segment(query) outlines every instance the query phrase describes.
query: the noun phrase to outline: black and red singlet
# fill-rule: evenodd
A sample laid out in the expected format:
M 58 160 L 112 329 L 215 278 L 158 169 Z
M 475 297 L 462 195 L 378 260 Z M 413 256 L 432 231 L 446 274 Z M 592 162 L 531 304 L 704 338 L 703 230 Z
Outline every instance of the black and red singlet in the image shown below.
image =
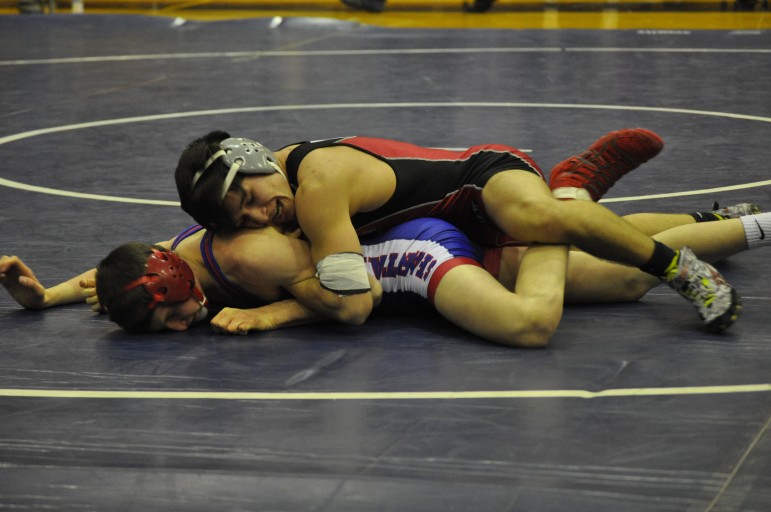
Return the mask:
M 287 157 L 288 178 L 293 187 L 298 187 L 297 174 L 303 158 L 316 149 L 337 146 L 347 146 L 364 152 L 387 163 L 396 175 L 396 188 L 394 194 L 384 205 L 370 212 L 358 213 L 352 216 L 353 224 L 360 236 L 377 233 L 411 219 L 422 217 L 440 218 L 453 224 L 479 243 L 489 246 L 511 245 L 512 240 L 499 230 L 487 216 L 481 196 L 482 189 L 489 179 L 499 171 L 520 170 L 535 173 L 543 178 L 543 173 L 531 158 L 515 148 L 496 144 L 474 146 L 465 150 L 452 150 L 423 147 L 400 141 L 355 136 L 300 143 Z

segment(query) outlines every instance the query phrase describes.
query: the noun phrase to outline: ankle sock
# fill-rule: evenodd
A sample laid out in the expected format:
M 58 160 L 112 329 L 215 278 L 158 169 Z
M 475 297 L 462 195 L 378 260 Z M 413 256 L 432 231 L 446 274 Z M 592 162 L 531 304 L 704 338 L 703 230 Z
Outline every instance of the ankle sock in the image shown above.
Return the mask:
M 740 218 L 743 224 L 748 247 L 750 249 L 761 246 L 767 245 L 771 243 L 771 213 L 761 213 L 763 214 L 745 216 Z
M 689 214 L 694 218 L 697 223 L 717 221 L 724 220 L 722 216 L 712 212 L 694 212 Z
M 647 273 L 663 279 L 667 276 L 668 272 L 673 265 L 676 266 L 678 257 L 678 252 L 660 242 L 656 241 L 654 251 L 648 262 L 638 268 Z

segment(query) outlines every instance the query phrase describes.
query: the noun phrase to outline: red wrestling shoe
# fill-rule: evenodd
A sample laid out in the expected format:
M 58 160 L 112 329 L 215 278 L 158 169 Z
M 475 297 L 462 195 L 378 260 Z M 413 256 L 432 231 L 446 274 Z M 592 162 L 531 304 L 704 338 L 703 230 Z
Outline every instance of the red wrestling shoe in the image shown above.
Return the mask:
M 610 132 L 595 142 L 589 149 L 558 164 L 551 170 L 549 184 L 554 196 L 559 199 L 580 199 L 598 201 L 621 177 L 657 155 L 662 149 L 664 144 L 661 138 L 651 131 L 638 128 Z

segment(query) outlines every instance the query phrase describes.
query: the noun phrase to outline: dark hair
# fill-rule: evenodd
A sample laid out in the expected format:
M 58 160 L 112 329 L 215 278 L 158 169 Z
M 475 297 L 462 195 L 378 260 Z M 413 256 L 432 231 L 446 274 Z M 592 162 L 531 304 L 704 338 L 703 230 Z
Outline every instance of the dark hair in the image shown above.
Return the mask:
M 222 131 L 214 131 L 190 143 L 180 156 L 175 173 L 175 178 L 177 189 L 183 210 L 194 218 L 197 223 L 212 231 L 221 230 L 233 230 L 236 226 L 225 210 L 222 198 L 222 188 L 228 169 L 221 159 L 214 162 L 203 174 L 193 188 L 193 176 L 204 167 L 206 161 L 216 152 L 220 149 L 220 142 L 230 137 L 229 133 Z M 230 187 L 240 187 L 243 176 L 238 174 Z
M 153 313 L 147 309 L 153 297 L 142 286 L 138 286 L 128 291 L 123 291 L 126 285 L 145 274 L 148 257 L 152 253 L 153 247 L 163 251 L 162 247 L 134 242 L 122 245 L 110 252 L 97 266 L 96 281 L 96 289 L 100 304 L 108 312 L 110 320 L 114 322 L 127 331 L 136 333 L 149 331 Z

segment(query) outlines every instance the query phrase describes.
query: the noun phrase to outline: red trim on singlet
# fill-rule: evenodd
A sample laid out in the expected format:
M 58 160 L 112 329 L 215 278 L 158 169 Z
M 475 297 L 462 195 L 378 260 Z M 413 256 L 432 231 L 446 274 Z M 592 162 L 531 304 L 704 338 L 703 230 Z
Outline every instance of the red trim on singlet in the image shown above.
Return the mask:
M 477 261 L 473 259 L 464 257 L 457 257 L 452 259 L 448 260 L 441 264 L 437 268 L 434 272 L 429 282 L 427 292 L 428 298 L 433 305 L 434 301 L 434 297 L 439 284 L 448 271 L 460 265 L 471 265 L 479 267 L 483 266 Z
M 488 271 L 491 275 L 497 279 L 499 277 L 501 260 L 502 247 L 486 248 L 483 258 L 483 268 Z
M 505 153 L 520 159 L 524 163 L 534 172 L 543 178 L 543 172 L 531 157 L 516 148 L 500 144 L 487 144 L 472 146 L 463 150 L 456 150 L 437 148 L 429 148 L 402 141 L 358 136 L 339 138 L 335 144 L 352 146 L 367 151 L 375 156 L 391 160 L 399 160 L 403 159 L 414 160 L 418 159 L 432 161 L 465 161 L 477 154 L 483 152 Z
M 465 155 L 466 151 L 461 151 L 422 147 L 411 143 L 393 140 L 358 136 L 353 136 L 340 139 L 337 144 L 349 145 L 364 150 L 382 158 L 393 159 L 415 159 L 441 161 L 447 160 L 454 161 L 468 159 L 470 155 Z

